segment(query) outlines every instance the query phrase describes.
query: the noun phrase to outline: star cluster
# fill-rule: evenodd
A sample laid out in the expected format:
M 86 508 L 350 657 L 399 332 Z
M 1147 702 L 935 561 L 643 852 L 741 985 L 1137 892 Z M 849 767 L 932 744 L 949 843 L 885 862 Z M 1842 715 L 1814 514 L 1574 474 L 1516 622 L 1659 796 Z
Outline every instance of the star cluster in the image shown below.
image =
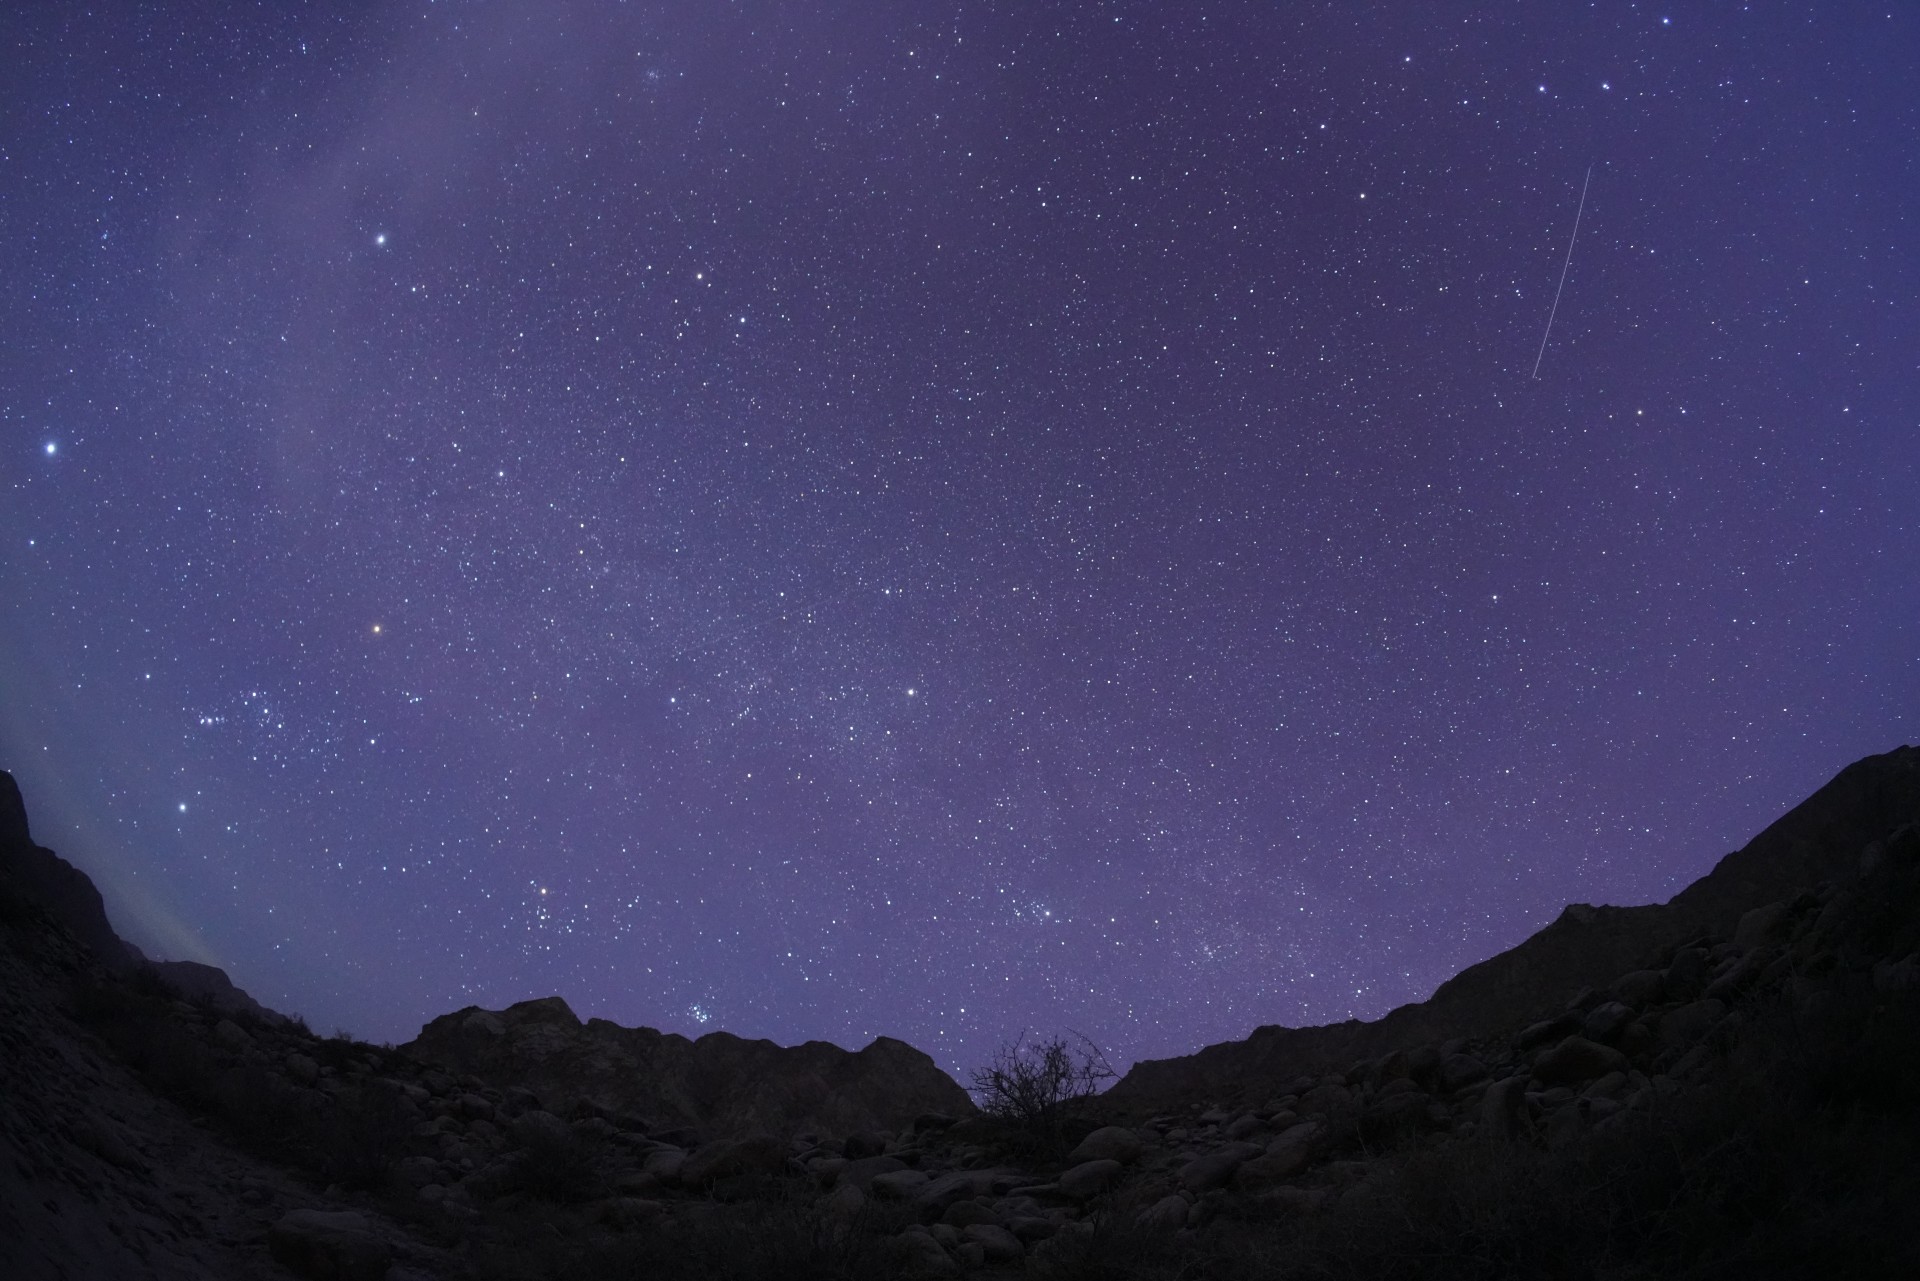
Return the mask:
M 10 325 L 0 383 L 0 763 L 22 778 L 39 835 L 100 880 L 120 930 L 154 953 L 214 961 L 267 1004 L 393 1041 L 447 1009 L 561 993 L 580 1011 L 632 1024 L 853 1045 L 894 1034 L 962 1072 L 1026 1029 L 1083 1031 L 1122 1065 L 1281 1024 L 1377 1016 L 1542 925 L 1566 902 L 1664 899 L 1850 759 L 1911 739 L 1920 706 L 1916 206 L 1915 14 L 1849 5 L 1585 7 L 1085 3 L 807 6 L 571 2 L 237 7 L 19 5 L 0 18 L 0 298 Z

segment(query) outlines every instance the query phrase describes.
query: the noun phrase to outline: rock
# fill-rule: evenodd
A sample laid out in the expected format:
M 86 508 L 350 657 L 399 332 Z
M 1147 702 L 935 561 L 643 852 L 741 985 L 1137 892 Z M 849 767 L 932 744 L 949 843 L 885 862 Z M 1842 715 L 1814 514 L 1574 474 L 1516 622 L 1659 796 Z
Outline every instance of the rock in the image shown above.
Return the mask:
M 1133 1130 L 1118 1126 L 1108 1126 L 1095 1130 L 1079 1143 L 1066 1158 L 1069 1166 L 1092 1161 L 1110 1160 L 1125 1164 L 1131 1164 L 1139 1159 L 1144 1150 L 1145 1144 Z
M 1626 1089 L 1629 1083 L 1629 1076 L 1618 1071 L 1609 1073 L 1590 1084 L 1582 1091 L 1582 1095 L 1588 1098 L 1616 1097 Z
M 785 1171 L 786 1157 L 784 1143 L 770 1135 L 760 1134 L 737 1139 L 719 1140 L 703 1145 L 685 1158 L 678 1172 L 679 1181 L 687 1187 L 702 1187 L 722 1179 L 753 1175 L 777 1175 Z
M 1684 948 L 1676 953 L 1666 971 L 1668 999 L 1685 999 L 1698 995 L 1710 979 L 1709 955 L 1705 948 Z
M 1295 1169 L 1303 1169 L 1309 1163 L 1325 1132 L 1324 1126 L 1314 1121 L 1304 1121 L 1289 1127 L 1269 1142 L 1263 1155 L 1278 1160 L 1296 1162 Z
M 1761 947 L 1747 953 L 1723 973 L 1709 982 L 1703 994 L 1706 999 L 1725 1000 L 1741 994 L 1756 981 L 1775 958 L 1773 949 Z
M 1518 1048 L 1524 1051 L 1561 1039 L 1580 1030 L 1584 1023 L 1584 1015 L 1577 1012 L 1567 1012 L 1552 1019 L 1532 1024 L 1522 1031 L 1517 1039 Z
M 883 1133 L 870 1131 L 851 1133 L 843 1142 L 843 1154 L 850 1160 L 879 1156 L 885 1153 L 889 1145 L 888 1137 Z
M 1178 1179 L 1182 1187 L 1197 1193 L 1224 1186 L 1231 1181 L 1241 1164 L 1265 1151 L 1260 1146 L 1236 1141 L 1189 1161 L 1179 1172 Z
M 1628 1024 L 1620 1033 L 1614 1044 L 1619 1051 L 1630 1059 L 1636 1059 L 1652 1050 L 1655 1044 L 1655 1037 L 1652 1031 L 1644 1021 L 1636 1019 Z
M 988 1207 L 975 1200 L 962 1200 L 952 1203 L 941 1215 L 940 1222 L 959 1229 L 978 1224 L 993 1224 L 999 1221 Z
M 1561 1148 L 1573 1142 L 1587 1127 L 1588 1113 L 1584 1105 L 1586 1100 L 1580 1100 L 1560 1107 L 1548 1118 L 1546 1126 L 1546 1141 L 1550 1148 Z
M 618 1115 L 649 1117 L 665 1129 L 688 1127 L 710 1136 L 755 1131 L 881 1136 L 881 1146 L 854 1154 L 877 1154 L 895 1134 L 925 1115 L 971 1117 L 977 1110 L 965 1091 L 926 1054 L 887 1036 L 854 1053 L 820 1040 L 789 1048 L 715 1031 L 693 1040 L 654 1029 L 623 1027 L 602 1018 L 583 1021 L 557 996 L 490 1011 L 470 1007 L 433 1019 L 404 1050 L 410 1057 L 458 1075 L 532 1088 L 551 1108 L 565 1112 L 584 1099 Z
M 907 1170 L 906 1163 L 895 1156 L 875 1155 L 848 1161 L 838 1178 L 842 1182 L 848 1182 L 860 1187 L 864 1190 L 869 1188 L 873 1180 L 880 1175 Z
M 1434 1073 L 1437 1094 L 1448 1095 L 1484 1079 L 1490 1074 L 1486 1063 L 1470 1055 L 1459 1053 L 1447 1057 L 1439 1063 Z
M 371 1231 L 367 1217 L 355 1212 L 303 1209 L 289 1212 L 272 1225 L 268 1232 L 268 1247 L 274 1258 L 293 1273 L 317 1281 L 384 1281 L 391 1261 L 391 1247 Z
M 1303 1216 L 1318 1213 L 1330 1203 L 1332 1193 L 1327 1189 L 1307 1189 L 1283 1185 L 1264 1189 L 1249 1198 L 1251 1206 L 1266 1216 L 1280 1218 L 1292 1216 Z
M 1724 1015 L 1727 1009 L 1723 1002 L 1715 999 L 1697 1001 L 1677 1007 L 1660 1018 L 1657 1034 L 1661 1044 L 1674 1049 L 1686 1049 L 1701 1040 Z
M 1301 1097 L 1298 1111 L 1304 1114 L 1331 1114 L 1348 1108 L 1353 1103 L 1353 1095 L 1341 1084 L 1327 1083 L 1316 1086 Z
M 915 1134 L 920 1135 L 938 1133 L 943 1133 L 957 1124 L 960 1118 L 943 1112 L 931 1111 L 921 1113 L 914 1118 L 911 1127 Z
M 1614 1049 L 1577 1036 L 1570 1036 L 1538 1058 L 1533 1067 L 1534 1076 L 1548 1085 L 1572 1084 L 1593 1079 L 1612 1071 L 1624 1070 L 1629 1066 L 1624 1056 Z
M 1105 1191 L 1115 1183 L 1122 1174 L 1123 1166 L 1117 1159 L 1096 1159 L 1075 1165 L 1061 1174 L 1056 1182 L 1061 1194 L 1075 1201 L 1084 1201 Z
M 1365 1113 L 1363 1133 L 1382 1140 L 1389 1140 L 1426 1129 L 1431 1098 L 1416 1088 L 1396 1093 L 1380 1100 Z
M 610 1199 L 601 1206 L 600 1221 L 617 1230 L 631 1230 L 648 1227 L 665 1217 L 665 1207 L 657 1201 L 630 1197 Z
M 855 1184 L 842 1183 L 820 1200 L 819 1204 L 823 1212 L 840 1219 L 851 1219 L 860 1214 L 868 1202 L 867 1194 Z
M 559 1117 L 545 1111 L 531 1110 L 514 1119 L 506 1130 L 514 1143 L 522 1147 L 555 1147 L 571 1143 L 573 1136 L 571 1127 Z
M 1015 1235 L 1007 1229 L 996 1224 L 972 1224 L 963 1229 L 961 1235 L 963 1245 L 970 1243 L 980 1245 L 987 1263 L 1000 1264 L 1015 1263 L 1022 1259 L 1026 1252 L 1025 1247 Z
M 320 1078 L 320 1065 L 310 1056 L 295 1051 L 288 1054 L 284 1061 L 288 1076 L 301 1086 L 312 1087 Z
M 459 1114 L 468 1119 L 491 1119 L 495 1114 L 495 1107 L 491 1101 L 476 1093 L 464 1093 L 454 1101 Z
M 1619 1001 L 1607 1001 L 1593 1008 L 1587 1015 L 1581 1033 L 1586 1039 L 1603 1044 L 1613 1044 L 1620 1032 L 1636 1017 L 1632 1007 Z
M 1744 951 L 1783 940 L 1790 924 L 1790 905 L 1786 902 L 1775 902 L 1746 911 L 1740 918 L 1733 935 L 1733 942 Z
M 618 1176 L 615 1181 L 615 1189 L 622 1195 L 645 1199 L 654 1199 L 663 1189 L 663 1181 L 651 1174 L 641 1170 L 627 1172 Z
M 1024 1244 L 1030 1247 L 1037 1243 L 1051 1238 L 1059 1231 L 1061 1224 L 1053 1219 L 1034 1215 L 1026 1215 L 1011 1219 L 1005 1226 Z
M 1245 1140 L 1265 1128 L 1265 1122 L 1255 1114 L 1244 1114 L 1228 1124 L 1223 1132 L 1226 1138 L 1237 1141 Z
M 1667 985 L 1667 976 L 1663 971 L 1652 969 L 1640 969 L 1624 975 L 1611 986 L 1615 999 L 1635 1008 L 1641 1008 L 1659 1001 L 1664 996 Z
M 1136 1217 L 1137 1222 L 1145 1226 L 1166 1231 L 1175 1231 L 1185 1227 L 1192 1203 L 1177 1194 L 1171 1194 L 1160 1199 L 1140 1212 Z
M 913 1201 L 925 1211 L 938 1214 L 955 1203 L 990 1194 L 993 1190 L 997 1172 L 992 1170 L 958 1170 L 932 1178 L 915 1193 Z
M 921 1171 L 905 1168 L 875 1175 L 870 1182 L 870 1191 L 876 1199 L 899 1202 L 911 1200 L 916 1192 L 929 1181 L 929 1176 Z
M 1478 1132 L 1494 1139 L 1505 1141 L 1518 1138 L 1526 1130 L 1526 1094 L 1527 1078 L 1523 1073 L 1492 1083 L 1482 1097 Z
M 1906 992 L 1920 987 L 1920 957 L 1910 955 L 1898 961 L 1884 960 L 1877 962 L 1872 969 L 1872 983 L 1875 990 L 1882 993 Z
M 913 1278 L 939 1278 L 959 1276 L 960 1268 L 941 1245 L 924 1226 L 914 1225 L 892 1238 L 902 1264 L 902 1276 Z
M 469 1035 L 497 1038 L 505 1036 L 507 1029 L 505 1022 L 495 1013 L 482 1010 L 476 1010 L 460 1022 L 460 1030 Z
M 244 1029 L 229 1019 L 221 1019 L 213 1028 L 213 1040 L 221 1048 L 233 1053 L 240 1053 L 254 1046 L 254 1040 Z
M 647 1153 L 642 1163 L 642 1171 L 666 1184 L 678 1183 L 687 1156 L 683 1150 L 670 1146 L 661 1146 Z

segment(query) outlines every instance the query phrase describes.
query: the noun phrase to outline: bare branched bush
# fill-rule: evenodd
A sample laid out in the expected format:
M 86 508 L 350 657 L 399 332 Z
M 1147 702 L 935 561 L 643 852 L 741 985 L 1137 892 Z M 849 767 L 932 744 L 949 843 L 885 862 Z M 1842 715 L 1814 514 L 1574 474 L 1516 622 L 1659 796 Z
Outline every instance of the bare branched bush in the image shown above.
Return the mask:
M 1036 1040 L 1023 1036 L 1000 1050 L 991 1064 L 972 1073 L 972 1085 L 985 1114 L 1036 1134 L 1051 1134 L 1116 1075 L 1094 1042 L 1077 1033 Z

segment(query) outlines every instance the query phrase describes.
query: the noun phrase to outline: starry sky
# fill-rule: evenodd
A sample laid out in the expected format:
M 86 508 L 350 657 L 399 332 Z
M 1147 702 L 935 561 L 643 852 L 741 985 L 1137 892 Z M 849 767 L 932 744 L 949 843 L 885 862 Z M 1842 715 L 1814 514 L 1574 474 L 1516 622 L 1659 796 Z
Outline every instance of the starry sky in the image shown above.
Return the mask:
M 960 1074 L 1024 1031 L 1079 1030 L 1121 1067 L 1278 1024 L 1377 1016 L 1549 922 L 1565 903 L 1664 900 L 1851 760 L 1920 737 L 1920 253 L 1919 13 L 1911 4 L 1034 2 L 55 3 L 26 0 L 0 18 L 0 764 L 19 775 L 39 837 L 96 877 L 120 931 L 154 955 L 216 962 L 267 1004 L 375 1040 L 403 1041 L 439 1012 L 560 992 L 585 1017 L 795 1041 L 903 1037 Z

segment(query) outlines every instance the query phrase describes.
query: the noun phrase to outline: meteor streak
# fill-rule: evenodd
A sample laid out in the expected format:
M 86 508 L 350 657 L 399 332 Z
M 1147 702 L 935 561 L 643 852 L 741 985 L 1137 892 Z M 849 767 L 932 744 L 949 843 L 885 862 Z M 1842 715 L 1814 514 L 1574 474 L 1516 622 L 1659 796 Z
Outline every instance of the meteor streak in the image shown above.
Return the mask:
M 1588 166 L 1580 198 L 1562 274 L 1550 312 L 1531 378 L 1537 381 L 1540 366 L 1567 277 L 1572 254 L 1591 177 L 1592 165 Z

